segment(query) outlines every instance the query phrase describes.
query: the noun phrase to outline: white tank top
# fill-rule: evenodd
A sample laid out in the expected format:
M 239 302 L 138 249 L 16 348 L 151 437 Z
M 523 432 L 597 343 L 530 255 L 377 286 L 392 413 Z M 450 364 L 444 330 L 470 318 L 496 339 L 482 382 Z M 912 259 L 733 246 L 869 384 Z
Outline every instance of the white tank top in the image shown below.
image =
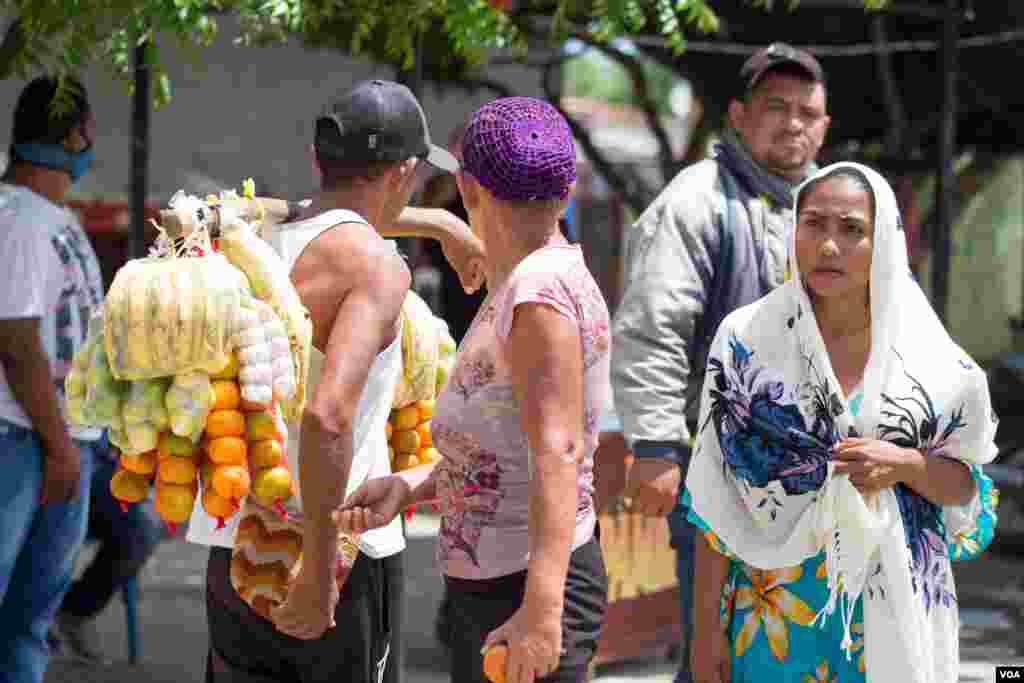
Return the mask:
M 390 471 L 385 425 L 390 413 L 395 387 L 402 371 L 401 330 L 395 340 L 375 358 L 359 401 L 353 427 L 353 460 L 347 486 L 346 497 L 368 478 L 387 476 Z M 280 225 L 265 237 L 291 269 L 308 244 L 325 231 L 341 223 L 359 223 L 368 225 L 364 218 L 353 212 L 339 209 L 322 213 L 309 219 Z M 373 558 L 387 557 L 403 550 L 406 546 L 399 517 L 387 526 L 364 533 L 359 539 L 360 550 Z M 238 514 L 221 530 L 216 530 L 212 518 L 198 514 L 198 504 L 190 522 L 188 540 L 206 545 L 232 546 L 239 519 Z M 288 425 L 289 435 L 286 451 L 291 469 L 298 481 L 301 441 L 300 420 Z M 307 398 L 313 397 L 319 382 L 325 355 L 314 347 L 311 351 L 306 391 Z M 302 518 L 301 493 L 297 493 L 285 506 L 289 513 L 297 519 Z

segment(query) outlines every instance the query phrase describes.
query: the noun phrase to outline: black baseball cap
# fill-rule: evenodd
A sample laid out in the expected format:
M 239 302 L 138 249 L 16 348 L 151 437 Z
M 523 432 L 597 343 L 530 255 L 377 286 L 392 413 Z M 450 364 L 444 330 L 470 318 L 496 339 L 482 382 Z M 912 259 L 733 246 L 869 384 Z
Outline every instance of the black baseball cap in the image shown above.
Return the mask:
M 315 146 L 318 151 L 333 159 L 349 162 L 401 161 L 414 157 L 421 158 L 441 170 L 455 173 L 459 168 L 459 163 L 451 153 L 431 142 L 425 114 L 420 104 L 409 88 L 399 83 L 381 80 L 370 80 L 358 83 L 329 104 L 316 120 Z
M 741 95 L 749 94 L 768 72 L 783 66 L 793 68 L 803 72 L 815 83 L 825 83 L 824 71 L 816 58 L 804 50 L 799 49 L 785 43 L 776 42 L 754 53 L 744 64 L 740 71 L 741 89 Z
M 55 77 L 39 76 L 26 85 L 19 96 L 14 113 L 12 140 L 13 144 L 36 142 L 60 143 L 75 126 L 90 122 L 91 110 L 86 90 L 80 81 L 73 77 L 68 76 L 64 85 L 67 89 L 68 106 L 55 112 L 53 106 L 60 84 Z

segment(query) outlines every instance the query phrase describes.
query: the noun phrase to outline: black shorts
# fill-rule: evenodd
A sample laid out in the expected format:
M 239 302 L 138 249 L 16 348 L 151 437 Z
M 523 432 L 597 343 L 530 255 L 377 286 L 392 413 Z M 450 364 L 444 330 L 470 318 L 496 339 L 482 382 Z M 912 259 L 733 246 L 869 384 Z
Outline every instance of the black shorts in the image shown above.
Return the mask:
M 511 575 L 480 581 L 446 577 L 448 626 L 450 630 L 451 682 L 456 683 L 489 683 L 483 674 L 481 649 L 488 634 L 508 620 L 522 604 L 526 581 L 526 570 Z M 598 538 L 595 537 L 572 553 L 567 573 L 562 624 L 564 653 L 555 672 L 539 681 L 546 683 L 582 683 L 587 680 L 588 668 L 595 655 L 607 605 L 608 579 Z
M 283 634 L 240 599 L 230 583 L 231 550 L 213 547 L 210 554 L 207 576 L 207 614 L 210 642 L 206 679 L 206 683 L 324 683 L 342 681 L 354 683 L 381 683 L 389 653 L 391 629 L 388 616 L 388 591 L 382 560 L 374 560 L 361 553 L 342 589 L 335 615 L 337 626 L 317 640 L 302 640 Z

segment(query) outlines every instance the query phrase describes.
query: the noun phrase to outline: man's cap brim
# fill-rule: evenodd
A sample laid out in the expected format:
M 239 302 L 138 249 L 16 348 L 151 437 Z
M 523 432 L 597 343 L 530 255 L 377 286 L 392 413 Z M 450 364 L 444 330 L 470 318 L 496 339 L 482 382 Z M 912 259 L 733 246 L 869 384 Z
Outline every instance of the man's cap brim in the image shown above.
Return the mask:
M 455 156 L 448 151 L 436 145 L 430 144 L 426 156 L 424 157 L 426 161 L 438 169 L 452 173 L 459 171 L 461 167 Z

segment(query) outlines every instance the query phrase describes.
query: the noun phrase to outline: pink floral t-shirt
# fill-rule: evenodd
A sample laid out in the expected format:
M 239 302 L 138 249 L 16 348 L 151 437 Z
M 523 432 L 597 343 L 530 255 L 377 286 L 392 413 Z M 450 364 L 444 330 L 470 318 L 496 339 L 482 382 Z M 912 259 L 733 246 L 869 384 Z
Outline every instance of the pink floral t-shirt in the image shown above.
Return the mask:
M 438 559 L 444 574 L 469 579 L 488 579 L 525 570 L 529 556 L 528 504 L 530 471 L 528 442 L 520 424 L 520 410 L 513 394 L 511 375 L 504 355 L 516 305 L 531 302 L 549 305 L 578 326 L 582 345 L 584 376 L 584 457 L 578 468 L 575 549 L 592 539 L 596 518 L 592 503 L 593 481 L 593 457 L 598 438 L 597 419 L 611 408 L 609 372 L 610 348 L 609 315 L 603 296 L 586 266 L 578 245 L 553 245 L 532 253 L 518 265 L 505 285 L 487 297 L 459 349 L 458 359 L 449 382 L 437 401 L 431 425 L 433 441 L 443 457 L 435 472 L 442 513 Z

